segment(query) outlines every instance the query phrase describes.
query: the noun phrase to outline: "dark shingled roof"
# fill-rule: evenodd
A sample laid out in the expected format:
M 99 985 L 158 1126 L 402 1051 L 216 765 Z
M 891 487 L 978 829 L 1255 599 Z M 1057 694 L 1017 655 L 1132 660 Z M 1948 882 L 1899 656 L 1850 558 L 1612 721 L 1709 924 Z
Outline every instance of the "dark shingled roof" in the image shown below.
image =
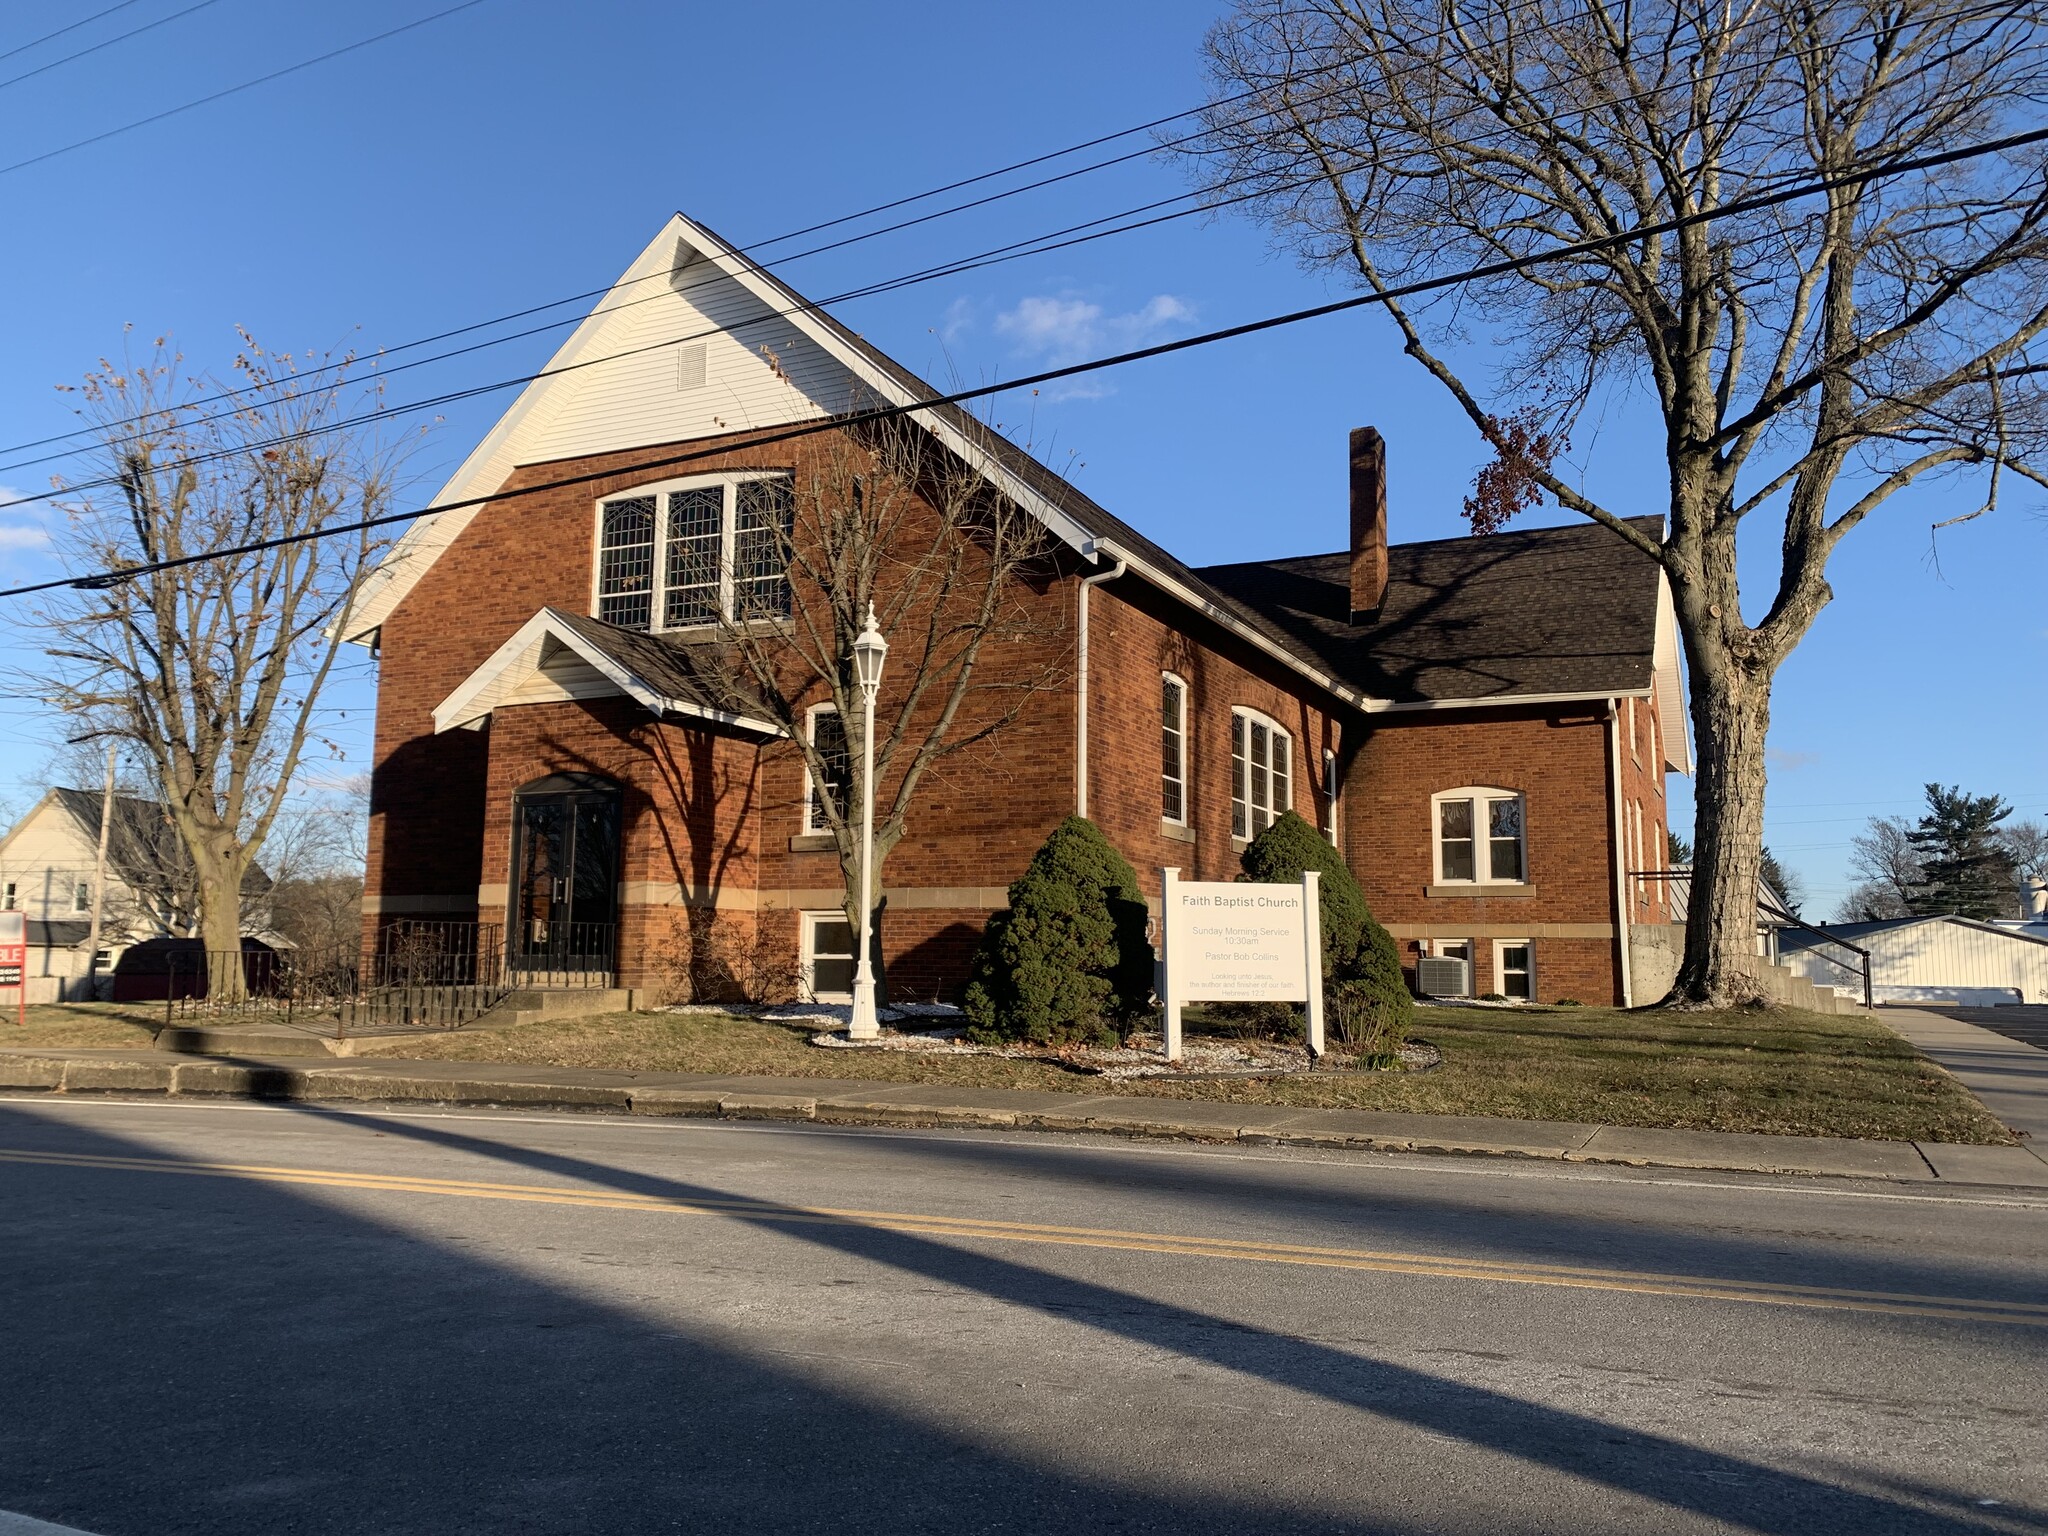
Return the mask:
M 560 608 L 549 608 L 550 615 L 564 628 L 572 631 L 665 698 L 725 714 L 759 714 L 758 704 L 739 696 L 697 666 L 694 647 L 667 637 L 625 628 Z
M 1642 690 L 1652 685 L 1659 573 L 1652 560 L 1598 524 L 1587 523 L 1391 546 L 1388 595 L 1376 623 L 1350 624 L 1348 552 L 1201 568 L 1196 574 L 1247 616 L 1284 635 L 1291 649 L 1371 697 L 1402 703 Z M 1654 536 L 1662 536 L 1660 517 L 1632 520 Z
M 114 875 L 133 888 L 148 889 L 161 885 L 171 872 L 182 868 L 189 858 L 166 811 L 152 800 L 116 792 L 109 822 L 108 865 Z M 73 817 L 90 843 L 96 848 L 102 808 L 102 791 L 55 786 L 52 792 L 61 806 Z M 245 895 L 257 895 L 269 889 L 272 880 L 260 866 L 252 866 L 245 874 L 242 888 Z

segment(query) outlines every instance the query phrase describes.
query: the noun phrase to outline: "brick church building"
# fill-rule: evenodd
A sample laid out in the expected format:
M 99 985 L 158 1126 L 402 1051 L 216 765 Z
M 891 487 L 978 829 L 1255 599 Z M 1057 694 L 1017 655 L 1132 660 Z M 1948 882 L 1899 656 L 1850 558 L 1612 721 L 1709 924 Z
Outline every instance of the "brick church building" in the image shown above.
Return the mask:
M 1689 769 L 1676 629 L 1661 571 L 1594 524 L 1390 545 L 1384 444 L 1369 428 L 1349 438 L 1350 507 L 1329 509 L 1334 553 L 1193 569 L 957 407 L 927 405 L 909 417 L 944 453 L 1045 527 L 1050 554 L 1018 601 L 1029 631 L 991 639 L 979 676 L 1059 666 L 985 750 L 922 789 L 882 874 L 889 984 L 895 998 L 956 996 L 974 941 L 1041 839 L 1068 813 L 1087 814 L 1128 858 L 1156 901 L 1162 865 L 1195 879 L 1233 879 L 1244 842 L 1290 806 L 1332 838 L 1410 964 L 1424 953 L 1467 958 L 1471 991 L 1545 1000 L 1632 1002 L 1631 926 L 1664 923 L 1665 774 Z M 853 970 L 834 841 L 819 831 L 806 761 L 781 729 L 702 686 L 702 653 L 733 620 L 736 550 L 751 582 L 787 582 L 748 534 L 843 429 L 762 444 L 780 428 L 933 399 L 930 388 L 701 227 L 678 215 L 627 269 L 366 582 L 348 632 L 380 656 L 366 923 L 477 922 L 518 952 L 573 932 L 580 956 L 627 986 L 648 985 L 707 914 L 821 998 L 844 992 Z M 881 708 L 908 678 L 884 675 Z

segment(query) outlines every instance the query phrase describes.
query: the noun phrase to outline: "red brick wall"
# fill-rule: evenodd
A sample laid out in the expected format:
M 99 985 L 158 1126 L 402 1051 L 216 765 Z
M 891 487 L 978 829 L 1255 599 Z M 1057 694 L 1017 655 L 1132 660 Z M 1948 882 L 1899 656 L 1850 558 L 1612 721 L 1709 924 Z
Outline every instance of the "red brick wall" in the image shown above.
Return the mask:
M 1376 916 L 1395 932 L 1405 963 L 1412 966 L 1425 936 L 1475 939 L 1475 991 L 1494 991 L 1493 939 L 1525 936 L 1535 942 L 1538 997 L 1604 1004 L 1621 1000 L 1614 895 L 1614 865 L 1605 708 L 1597 705 L 1565 709 L 1432 711 L 1373 715 L 1347 766 L 1343 802 L 1346 855 Z M 1435 875 L 1431 796 L 1466 785 L 1518 790 L 1525 798 L 1526 873 L 1534 894 L 1429 894 Z M 1545 929 L 1565 925 L 1578 929 L 1604 924 L 1607 936 L 1545 934 Z
M 1190 618 L 1137 578 L 1095 587 L 1090 598 L 1090 817 L 1134 864 L 1149 898 L 1159 897 L 1162 866 L 1178 866 L 1186 879 L 1231 880 L 1240 875 L 1239 848 L 1232 838 L 1232 709 L 1255 709 L 1283 725 L 1293 739 L 1291 806 L 1314 826 L 1324 825 L 1322 751 L 1339 749 L 1339 725 L 1303 680 L 1242 641 Z M 1187 683 L 1186 820 L 1194 842 L 1169 836 L 1161 824 L 1161 674 L 1169 670 Z

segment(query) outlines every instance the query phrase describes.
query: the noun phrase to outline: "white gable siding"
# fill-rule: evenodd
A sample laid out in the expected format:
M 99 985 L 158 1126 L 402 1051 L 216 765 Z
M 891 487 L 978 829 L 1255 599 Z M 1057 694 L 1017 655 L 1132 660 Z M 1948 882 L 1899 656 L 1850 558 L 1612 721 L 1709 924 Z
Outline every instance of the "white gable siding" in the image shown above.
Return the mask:
M 520 462 L 543 462 L 714 436 L 720 433 L 809 420 L 845 409 L 852 381 L 845 370 L 762 301 L 702 261 L 679 273 L 636 282 L 608 296 L 588 344 L 588 356 L 612 359 L 562 376 L 556 383 L 545 419 L 531 424 L 520 446 Z M 685 388 L 682 349 L 703 346 L 704 384 Z M 764 345 L 777 354 L 781 376 L 760 350 Z
M 46 798 L 0 845 L 0 888 L 9 883 L 16 885 L 16 907 L 33 920 L 72 920 L 79 916 L 73 909 L 74 882 L 92 880 L 97 854 L 96 841 L 88 840 L 74 817 L 53 799 Z
M 1870 951 L 1875 1002 L 1948 1002 L 1977 1006 L 2048 1002 L 2048 944 L 2026 936 L 1964 922 L 1934 919 L 1865 935 L 1854 940 Z M 1860 972 L 1852 978 L 1828 945 L 1781 955 L 1784 965 L 1816 983 L 1861 998 Z

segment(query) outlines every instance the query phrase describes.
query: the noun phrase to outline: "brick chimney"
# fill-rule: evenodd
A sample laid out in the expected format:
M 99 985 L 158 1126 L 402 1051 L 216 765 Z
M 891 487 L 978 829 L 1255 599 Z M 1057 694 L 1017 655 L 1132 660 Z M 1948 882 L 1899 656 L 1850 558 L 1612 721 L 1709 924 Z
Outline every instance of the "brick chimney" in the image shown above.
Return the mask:
M 1385 446 L 1382 436 L 1372 426 L 1352 430 L 1349 439 L 1350 549 L 1350 622 L 1357 624 L 1375 621 L 1383 603 L 1388 582 L 1388 555 Z

